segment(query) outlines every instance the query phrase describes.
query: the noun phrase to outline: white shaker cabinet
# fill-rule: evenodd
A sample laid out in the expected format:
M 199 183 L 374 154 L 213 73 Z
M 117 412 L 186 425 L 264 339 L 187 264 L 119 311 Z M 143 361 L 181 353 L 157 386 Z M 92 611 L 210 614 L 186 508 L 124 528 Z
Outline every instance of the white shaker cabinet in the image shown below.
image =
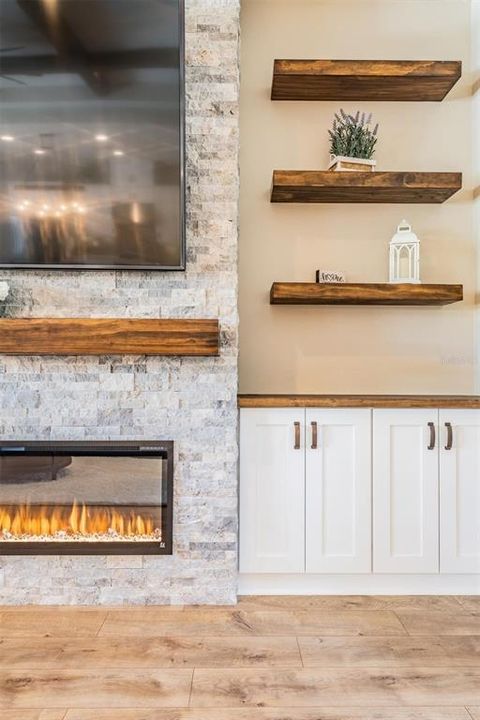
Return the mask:
M 377 573 L 435 573 L 439 571 L 438 512 L 439 473 L 438 426 L 439 410 L 425 409 L 395 409 L 391 410 L 375 409 L 373 413 L 373 570 Z
M 356 575 L 370 573 L 381 575 L 480 575 L 480 409 L 331 408 L 300 408 L 242 408 L 240 420 L 240 572 L 247 574 Z
M 306 409 L 306 571 L 312 573 L 367 573 L 371 571 L 371 409 Z
M 440 571 L 444 573 L 480 573 L 480 410 L 440 410 Z
M 303 573 L 305 569 L 305 409 L 242 409 L 240 433 L 240 571 L 251 573 Z
M 313 410 L 297 409 L 244 409 L 241 414 L 240 471 L 240 571 L 250 573 L 341 573 L 371 572 L 371 410 L 339 409 Z

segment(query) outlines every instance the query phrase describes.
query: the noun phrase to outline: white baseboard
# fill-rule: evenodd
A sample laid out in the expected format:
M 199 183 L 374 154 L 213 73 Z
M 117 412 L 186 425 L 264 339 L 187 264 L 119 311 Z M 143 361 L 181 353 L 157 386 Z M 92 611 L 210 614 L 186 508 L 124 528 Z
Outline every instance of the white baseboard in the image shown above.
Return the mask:
M 238 595 L 409 595 L 480 595 L 480 575 L 452 574 L 413 575 L 387 574 L 355 575 L 285 574 L 240 574 L 238 581 Z

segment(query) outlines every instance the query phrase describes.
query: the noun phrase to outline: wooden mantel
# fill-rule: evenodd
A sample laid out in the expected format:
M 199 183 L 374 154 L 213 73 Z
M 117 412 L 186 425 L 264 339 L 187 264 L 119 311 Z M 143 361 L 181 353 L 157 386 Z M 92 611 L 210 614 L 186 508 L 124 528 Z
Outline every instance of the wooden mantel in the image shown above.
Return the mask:
M 49 318 L 24 318 L 20 319 L 0 319 L 0 354 L 23 355 L 130 355 L 199 356 L 217 356 L 219 352 L 219 324 L 217 319 L 183 319 Z

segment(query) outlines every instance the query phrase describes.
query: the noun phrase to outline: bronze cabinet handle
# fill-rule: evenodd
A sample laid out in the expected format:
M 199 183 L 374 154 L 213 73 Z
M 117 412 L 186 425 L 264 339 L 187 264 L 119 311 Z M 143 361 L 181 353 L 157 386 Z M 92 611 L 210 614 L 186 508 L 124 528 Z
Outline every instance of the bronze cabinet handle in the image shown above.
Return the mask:
M 315 449 L 314 450 L 318 448 L 318 425 L 316 421 L 312 421 L 311 423 L 312 435 L 312 440 L 311 449 Z
M 452 450 L 453 446 L 453 430 L 452 426 L 450 422 L 445 422 L 445 426 L 447 430 L 447 443 L 445 446 L 445 450 L 449 451 Z
M 435 424 L 432 422 L 428 422 L 428 426 L 430 430 L 430 441 L 428 446 L 427 447 L 428 450 L 433 450 L 435 449 L 436 441 L 436 435 Z
M 300 422 L 296 421 L 294 424 L 295 439 L 294 440 L 294 449 L 299 451 L 300 447 Z

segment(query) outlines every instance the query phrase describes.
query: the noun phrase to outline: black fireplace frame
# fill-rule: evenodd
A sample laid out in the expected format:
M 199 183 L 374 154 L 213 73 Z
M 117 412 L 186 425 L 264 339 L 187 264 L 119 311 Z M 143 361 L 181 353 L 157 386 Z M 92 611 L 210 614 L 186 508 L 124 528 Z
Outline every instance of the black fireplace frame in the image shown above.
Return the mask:
M 130 451 L 130 456 L 147 457 L 159 457 L 167 461 L 166 491 L 166 503 L 158 502 L 162 512 L 162 528 L 167 536 L 160 541 L 140 541 L 92 542 L 72 541 L 58 542 L 40 541 L 28 542 L 16 541 L 0 542 L 0 556 L 19 555 L 172 555 L 173 549 L 173 491 L 174 441 L 146 441 L 0 441 L 0 456 L 18 453 L 38 452 L 47 454 L 61 451 L 65 453 L 71 450 L 72 454 L 95 455 L 102 451 L 110 453 Z

